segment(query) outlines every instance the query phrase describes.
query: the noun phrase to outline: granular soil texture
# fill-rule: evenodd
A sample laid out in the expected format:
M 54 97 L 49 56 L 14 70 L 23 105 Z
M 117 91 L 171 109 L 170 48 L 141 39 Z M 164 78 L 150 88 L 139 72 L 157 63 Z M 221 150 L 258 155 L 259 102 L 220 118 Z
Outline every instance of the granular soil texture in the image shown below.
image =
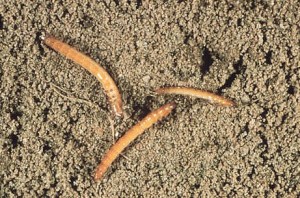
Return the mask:
M 0 197 L 226 197 L 299 197 L 300 187 L 300 90 L 300 52 L 300 11 L 299 1 L 247 1 L 239 2 L 205 0 L 195 1 L 164 1 L 156 2 L 143 0 L 131 1 L 81 1 L 66 3 L 62 1 L 11 1 L 7 4 L 2 0 L 0 4 L 0 130 L 1 134 L 0 149 Z M 122 93 L 127 119 L 114 120 L 114 136 L 111 125 L 110 108 L 100 83 L 88 72 L 43 44 L 40 38 L 44 31 L 60 39 L 93 58 L 110 73 Z M 94 170 L 109 147 L 131 127 L 152 110 L 172 100 L 179 104 L 174 112 L 135 140 L 112 165 L 101 181 L 93 181 Z M 152 90 L 165 86 L 184 86 L 208 90 L 234 100 L 238 105 L 233 108 L 221 107 L 196 98 L 172 95 L 156 96 Z

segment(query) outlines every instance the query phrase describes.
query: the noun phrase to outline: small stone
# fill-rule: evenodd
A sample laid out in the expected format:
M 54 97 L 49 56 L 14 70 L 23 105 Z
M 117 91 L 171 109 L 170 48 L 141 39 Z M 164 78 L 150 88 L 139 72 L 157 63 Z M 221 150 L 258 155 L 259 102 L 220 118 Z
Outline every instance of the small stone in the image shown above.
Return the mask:
M 148 76 L 144 76 L 142 79 L 145 83 L 149 83 L 151 77 L 147 75 Z

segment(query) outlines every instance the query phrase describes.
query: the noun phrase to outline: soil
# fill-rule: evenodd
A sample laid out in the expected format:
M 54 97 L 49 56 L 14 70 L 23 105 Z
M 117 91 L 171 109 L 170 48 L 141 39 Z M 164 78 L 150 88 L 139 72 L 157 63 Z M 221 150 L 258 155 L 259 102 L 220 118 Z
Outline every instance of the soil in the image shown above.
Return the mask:
M 7 4 L 0 0 L 0 152 L 0 197 L 7 197 L 225 197 L 300 197 L 300 52 L 300 1 L 244 1 L 240 3 L 207 0 L 195 1 L 162 1 L 158 3 L 144 0 L 130 1 L 79 1 L 71 3 L 60 1 L 22 1 L 11 1 Z M 42 43 L 40 37 L 45 31 L 69 44 L 92 58 L 106 69 L 112 76 L 121 92 L 127 117 L 118 120 L 111 118 L 110 108 L 100 83 L 90 73 Z M 93 181 L 94 170 L 109 147 L 131 127 L 152 110 L 174 99 L 179 104 L 172 114 L 146 131 L 133 142 L 112 165 L 101 181 Z M 157 96 L 152 90 L 166 86 L 185 86 L 211 91 L 235 101 L 238 105 L 233 108 L 221 107 L 200 99 L 175 95 Z M 113 119 L 114 135 L 111 125 Z

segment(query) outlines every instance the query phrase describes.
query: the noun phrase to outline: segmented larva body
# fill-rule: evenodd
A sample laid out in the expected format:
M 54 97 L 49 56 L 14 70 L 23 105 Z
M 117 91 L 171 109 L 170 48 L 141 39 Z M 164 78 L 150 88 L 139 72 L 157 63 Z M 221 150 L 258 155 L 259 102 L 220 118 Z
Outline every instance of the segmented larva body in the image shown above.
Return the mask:
M 229 107 L 234 105 L 236 104 L 232 101 L 223 97 L 210 92 L 197 89 L 193 88 L 179 87 L 168 87 L 164 88 L 160 88 L 156 90 L 155 91 L 159 94 L 174 94 L 187 95 L 196 97 L 200 98 L 205 99 L 213 103 L 216 103 L 220 105 Z
M 104 174 L 108 168 L 112 163 L 118 156 L 136 137 L 141 134 L 147 129 L 157 122 L 159 120 L 165 117 L 170 114 L 170 113 L 176 106 L 175 102 L 171 102 L 151 112 L 144 118 L 125 133 L 108 151 L 104 156 L 101 162 L 96 169 L 94 178 L 95 180 L 99 180 Z
M 122 105 L 122 101 L 120 93 L 115 83 L 107 71 L 93 60 L 84 54 L 78 51 L 74 48 L 67 44 L 51 36 L 47 36 L 42 38 L 43 39 L 45 44 L 56 51 L 78 64 L 87 70 L 92 74 L 100 81 L 107 96 L 113 112 L 116 116 L 122 116 L 123 112 Z

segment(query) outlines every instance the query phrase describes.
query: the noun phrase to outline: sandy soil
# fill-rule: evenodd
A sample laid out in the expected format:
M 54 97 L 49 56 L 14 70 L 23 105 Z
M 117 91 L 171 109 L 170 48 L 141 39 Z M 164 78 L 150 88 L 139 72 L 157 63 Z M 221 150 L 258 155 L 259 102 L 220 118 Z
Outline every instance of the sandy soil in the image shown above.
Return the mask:
M 244 3 L 216 3 L 206 0 L 189 3 L 182 1 L 166 1 L 162 3 L 153 3 L 143 0 L 121 2 L 117 0 L 98 3 L 77 2 L 64 4 L 60 1 L 33 3 L 14 1 L 8 3 L 0 2 L 0 130 L 1 134 L 0 149 L 0 197 L 100 197 L 158 197 L 215 197 L 219 196 L 238 197 L 296 197 L 300 190 L 300 100 L 300 52 L 300 11 L 299 1 L 291 0 L 286 3 L 259 1 Z M 42 44 L 39 38 L 43 29 L 89 55 L 109 71 L 121 91 L 128 119 L 115 122 L 116 136 L 120 136 L 150 111 L 174 99 L 179 105 L 172 114 L 137 138 L 123 153 L 126 157 L 118 158 L 100 182 L 95 182 L 92 177 L 95 168 L 108 148 L 112 145 L 114 140 L 110 126 L 108 105 L 100 83 L 84 69 Z M 178 96 L 157 96 L 152 92 L 155 88 L 168 85 L 188 86 L 211 91 L 232 99 L 238 104 L 236 108 L 226 108 L 210 104 L 200 99 Z

